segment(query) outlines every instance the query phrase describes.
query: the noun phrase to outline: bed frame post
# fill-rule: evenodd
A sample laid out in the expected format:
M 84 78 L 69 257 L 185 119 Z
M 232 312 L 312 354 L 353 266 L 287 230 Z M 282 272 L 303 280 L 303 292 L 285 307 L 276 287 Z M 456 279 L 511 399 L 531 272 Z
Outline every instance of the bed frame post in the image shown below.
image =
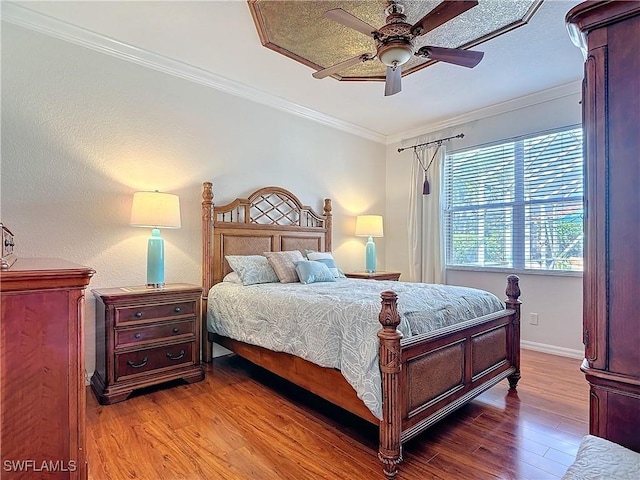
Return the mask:
M 332 252 L 332 206 L 331 199 L 324 199 L 324 208 L 323 208 L 325 219 L 325 223 L 324 227 L 326 228 L 325 241 L 325 252 Z
M 208 293 L 213 285 L 213 257 L 214 253 L 213 236 L 213 224 L 214 220 L 213 213 L 213 195 L 211 182 L 203 182 L 202 221 L 202 281 L 203 289 L 201 306 L 202 326 L 202 360 L 207 363 L 212 361 L 212 351 L 211 344 L 208 339 L 207 320 L 207 303 Z
M 397 466 L 402 461 L 401 430 L 401 403 L 400 392 L 401 370 L 401 352 L 400 341 L 403 335 L 397 328 L 400 322 L 400 317 L 397 310 L 397 295 L 392 291 L 385 291 L 381 293 L 382 305 L 379 318 L 382 328 L 377 334 L 380 340 L 379 358 L 383 393 L 382 419 L 380 423 L 380 441 L 378 457 L 383 462 L 383 470 L 388 479 L 394 478 L 398 472 Z
M 506 296 L 507 294 L 506 307 L 515 311 L 512 321 L 512 338 L 511 364 L 516 368 L 515 372 L 508 377 L 510 388 L 515 389 L 521 377 L 520 370 L 520 325 L 521 303 L 519 300 L 520 293 L 519 282 L 519 277 L 515 275 L 509 275 L 507 281 Z

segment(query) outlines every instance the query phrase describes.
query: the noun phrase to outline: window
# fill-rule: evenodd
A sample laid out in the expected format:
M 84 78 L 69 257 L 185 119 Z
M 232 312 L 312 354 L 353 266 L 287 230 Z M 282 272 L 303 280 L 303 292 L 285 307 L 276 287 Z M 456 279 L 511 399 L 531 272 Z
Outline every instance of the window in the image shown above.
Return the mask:
M 445 159 L 443 196 L 447 267 L 493 268 L 523 270 L 564 271 L 582 271 L 583 247 L 583 168 L 581 128 L 571 127 L 451 153 Z

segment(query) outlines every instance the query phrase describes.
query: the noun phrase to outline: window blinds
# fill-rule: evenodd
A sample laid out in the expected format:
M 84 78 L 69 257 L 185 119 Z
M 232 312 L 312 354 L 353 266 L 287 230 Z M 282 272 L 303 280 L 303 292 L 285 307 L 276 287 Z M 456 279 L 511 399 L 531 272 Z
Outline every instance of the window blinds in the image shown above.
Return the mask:
M 550 270 L 582 270 L 583 205 L 582 129 L 573 127 L 514 139 L 494 144 L 451 153 L 445 159 L 444 180 L 444 210 L 447 266 L 458 266 Z

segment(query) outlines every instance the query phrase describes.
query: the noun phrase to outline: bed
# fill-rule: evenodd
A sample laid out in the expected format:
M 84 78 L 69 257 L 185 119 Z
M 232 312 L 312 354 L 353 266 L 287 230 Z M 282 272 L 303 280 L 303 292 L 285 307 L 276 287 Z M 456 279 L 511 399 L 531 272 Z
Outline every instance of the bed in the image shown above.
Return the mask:
M 507 278 L 506 303 L 489 313 L 420 333 L 407 335 L 406 307 L 412 286 L 403 282 L 378 282 L 371 280 L 349 280 L 386 289 L 379 294 L 376 311 L 379 323 L 375 348 L 380 397 L 379 412 L 371 406 L 337 368 L 321 365 L 285 351 L 276 351 L 209 331 L 208 300 L 211 288 L 241 293 L 222 281 L 233 271 L 224 257 L 258 255 L 268 252 L 301 251 L 331 252 L 332 228 L 331 200 L 325 199 L 322 215 L 302 204 L 294 194 L 280 187 L 265 187 L 244 198 L 239 198 L 225 205 L 213 205 L 213 184 L 206 181 L 203 185 L 202 219 L 203 253 L 203 359 L 210 362 L 212 341 L 218 343 L 252 362 L 379 426 L 379 456 L 386 478 L 396 477 L 402 458 L 402 445 L 481 393 L 507 377 L 511 388 L 515 388 L 520 377 L 520 309 L 518 277 L 512 275 Z M 452 288 L 449 295 L 462 296 L 459 289 Z M 336 282 L 338 288 L 347 285 Z

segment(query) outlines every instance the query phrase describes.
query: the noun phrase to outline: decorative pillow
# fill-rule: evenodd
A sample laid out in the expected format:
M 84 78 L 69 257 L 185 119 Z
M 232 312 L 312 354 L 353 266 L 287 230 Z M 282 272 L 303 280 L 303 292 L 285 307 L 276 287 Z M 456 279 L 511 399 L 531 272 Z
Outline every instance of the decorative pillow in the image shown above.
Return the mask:
M 236 256 L 230 255 L 224 256 L 231 267 L 238 275 L 243 285 L 247 285 L 265 283 L 275 283 L 280 280 L 274 270 L 269 263 L 266 257 L 259 255 L 240 255 Z
M 306 252 L 308 260 L 318 261 L 326 264 L 329 269 L 335 278 L 343 278 L 346 276 L 344 274 L 337 266 L 331 252 L 318 252 L 307 250 Z
M 294 263 L 305 259 L 300 252 L 296 250 L 294 251 L 268 252 L 264 253 L 269 263 L 275 272 L 281 283 L 289 283 L 298 282 L 299 280 Z
M 334 282 L 336 281 L 334 276 L 327 265 L 319 261 L 302 260 L 295 263 L 295 268 L 301 283 L 306 284 L 321 282 Z
M 223 282 L 233 283 L 242 284 L 242 282 L 237 272 L 233 271 L 232 271 L 223 278 Z

